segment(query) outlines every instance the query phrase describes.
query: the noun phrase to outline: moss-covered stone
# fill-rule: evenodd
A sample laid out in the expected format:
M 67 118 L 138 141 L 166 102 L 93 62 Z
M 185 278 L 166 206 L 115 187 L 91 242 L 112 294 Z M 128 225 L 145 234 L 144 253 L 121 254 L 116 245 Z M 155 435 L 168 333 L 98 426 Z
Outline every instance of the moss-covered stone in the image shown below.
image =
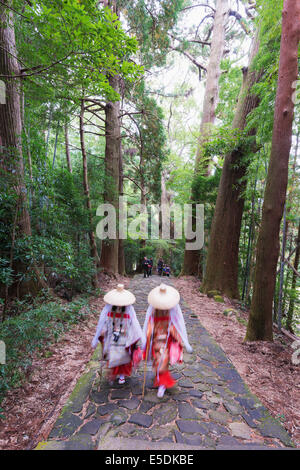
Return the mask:
M 212 410 L 210 412 L 209 410 L 209 415 L 212 420 L 218 422 L 222 424 L 226 424 L 227 423 L 231 420 L 231 416 L 228 414 L 229 413 Z
M 53 440 L 49 441 L 40 441 L 34 450 L 65 450 L 65 441 L 58 441 Z
M 153 403 L 154 404 L 155 404 L 168 401 L 169 399 L 167 393 L 161 398 L 157 397 L 157 391 L 147 391 L 144 397 L 144 401 Z
M 214 449 L 216 446 L 216 444 L 214 440 L 207 436 L 204 436 L 202 440 L 202 443 L 203 447 L 210 449 Z
M 231 308 L 228 308 L 224 310 L 223 313 L 224 316 L 228 316 L 229 317 L 234 315 L 235 316 L 239 315 L 237 314 L 239 313 L 235 310 Z
M 69 412 L 64 412 L 58 419 L 55 424 L 49 436 L 51 438 L 69 438 L 81 425 L 83 421 L 77 416 Z
M 96 376 L 95 370 L 91 370 L 80 377 L 78 381 L 65 406 L 62 411 L 62 415 L 66 411 L 70 411 L 74 413 L 79 413 L 82 409 L 83 405 L 87 399 Z
M 171 403 L 165 403 L 167 404 L 162 404 L 160 408 L 156 409 L 153 414 L 154 419 L 158 422 L 159 425 L 163 425 L 171 422 L 176 418 L 177 414 L 177 406 Z
M 151 440 L 155 440 L 154 441 L 163 439 L 168 437 L 172 435 L 172 427 L 168 427 L 154 426 L 154 428 L 153 426 L 149 432 L 148 430 L 148 434 L 151 438 Z
M 79 433 L 79 434 L 74 435 L 70 440 L 66 442 L 66 450 L 93 450 L 95 446 L 90 435 L 90 434 Z
M 116 426 L 118 426 L 126 422 L 128 417 L 128 414 L 124 411 L 119 409 L 117 410 L 116 410 L 111 414 L 110 419 L 111 423 L 112 423 Z
M 213 298 L 216 302 L 223 303 L 224 303 L 224 300 L 222 296 L 220 295 L 214 295 Z
M 295 447 L 295 446 L 290 437 L 286 431 L 280 423 L 274 418 L 270 416 L 267 416 L 267 417 L 263 419 L 261 423 L 257 426 L 262 435 L 266 437 L 275 438 L 279 439 L 283 444 L 289 447 Z
M 212 290 L 207 292 L 207 297 L 212 298 L 215 296 L 217 296 L 221 295 L 221 292 L 217 290 Z

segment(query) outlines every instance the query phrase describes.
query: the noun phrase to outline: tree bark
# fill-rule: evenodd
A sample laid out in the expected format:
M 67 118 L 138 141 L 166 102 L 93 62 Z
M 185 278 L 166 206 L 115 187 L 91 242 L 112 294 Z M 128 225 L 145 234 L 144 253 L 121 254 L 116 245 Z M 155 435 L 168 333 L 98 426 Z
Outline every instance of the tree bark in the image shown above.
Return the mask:
M 27 196 L 24 174 L 24 167 L 22 147 L 22 102 L 21 84 L 19 79 L 5 79 L 6 93 L 6 103 L 0 106 L 0 175 L 13 189 L 16 193 L 17 207 L 17 215 L 16 219 L 13 223 L 12 254 L 15 240 L 23 236 L 31 237 L 31 223 L 28 209 Z M 12 6 L 9 0 L 0 5 L 0 42 L 1 46 L 0 53 L 0 75 L 7 76 L 20 76 L 21 72 L 17 56 L 14 27 L 14 21 L 12 12 L 8 7 Z M 32 292 L 36 293 L 39 288 L 49 288 L 40 274 L 34 258 L 33 260 L 33 272 L 35 273 L 37 281 L 22 282 L 22 293 L 27 294 Z M 18 262 L 12 263 L 12 259 L 10 263 L 16 272 L 27 270 L 27 266 Z M 11 286 L 12 293 L 21 286 L 19 281 Z M 52 291 L 49 292 L 54 295 Z
M 21 234 L 31 236 L 31 227 L 29 214 L 27 206 L 27 200 L 26 189 L 24 179 L 24 169 L 21 138 L 22 130 L 21 99 L 21 87 L 20 80 L 16 79 L 5 79 L 6 93 L 6 104 L 0 105 L 0 166 L 3 179 L 7 177 L 10 184 L 15 188 L 20 209 L 17 224 Z M 4 5 L 0 5 L 0 43 L 2 47 L 0 51 L 0 74 L 9 76 L 20 75 L 20 69 L 16 51 L 14 27 L 13 16 L 12 11 L 5 7 L 10 5 L 11 1 L 5 1 Z
M 124 240 L 120 238 L 119 237 L 118 254 L 118 271 L 120 275 L 125 275 L 125 263 L 124 244 Z M 122 155 L 121 138 L 120 141 L 120 146 L 119 175 L 119 195 L 123 197 L 123 185 L 124 187 L 123 180 L 123 160 Z
M 277 308 L 276 317 L 277 321 L 277 325 L 280 332 L 281 330 L 282 321 L 282 317 L 283 289 L 284 276 L 285 266 L 285 256 L 287 237 L 289 228 L 289 224 L 287 219 L 288 211 L 285 204 L 283 221 L 282 238 L 282 247 L 281 251 L 280 270 L 279 282 L 278 299 L 278 305 L 276 305 L 274 309 L 276 312 L 276 306 Z M 274 301 L 275 304 L 275 298 Z
M 140 129 L 141 148 L 140 146 L 140 162 L 139 166 L 140 174 L 140 184 L 141 192 L 140 203 L 142 207 L 146 207 L 147 203 L 145 180 L 143 171 L 144 167 L 144 146 L 142 132 Z M 146 255 L 146 240 L 145 238 L 141 238 L 140 243 L 140 253 L 138 267 L 137 271 L 142 272 L 143 270 L 142 263 L 144 258 Z M 141 229 L 142 233 L 145 233 L 146 229 L 146 225 L 144 221 L 145 220 L 142 220 L 141 225 Z
M 292 0 L 284 0 L 282 19 L 282 29 L 278 81 L 275 105 L 272 146 L 263 206 L 262 219 L 258 237 L 256 262 L 252 301 L 245 340 L 252 341 L 260 340 L 273 341 L 272 323 L 272 304 L 275 290 L 276 270 L 279 252 L 279 231 L 285 202 L 288 177 L 288 167 L 291 144 L 294 109 L 293 94 L 298 73 L 298 48 L 300 37 L 300 3 Z
M 245 176 L 248 165 L 245 159 L 247 155 L 245 150 L 241 147 L 225 156 L 218 192 L 215 210 L 211 229 L 205 277 L 203 284 L 203 291 L 217 290 L 231 298 L 239 298 L 238 281 L 238 262 L 239 242 L 244 202 L 242 194 L 246 185 L 246 181 L 239 181 Z M 259 45 L 258 35 L 256 35 L 251 52 L 248 69 L 244 70 L 243 82 L 232 127 L 234 129 L 244 130 L 248 115 L 257 106 L 259 101 L 257 97 L 251 94 L 251 87 L 260 79 L 260 74 L 251 70 L 252 63 L 258 51 Z M 256 130 L 252 129 L 248 135 L 255 135 Z
M 92 209 L 91 205 L 89 183 L 88 179 L 87 156 L 85 147 L 84 124 L 84 99 L 81 100 L 80 121 L 79 123 L 80 127 L 80 139 L 82 155 L 83 167 L 83 183 L 84 193 L 86 200 L 86 206 L 88 211 L 89 223 L 89 231 L 90 253 L 93 260 L 95 269 L 95 273 L 93 279 L 93 287 L 96 288 L 98 287 L 97 273 L 97 269 L 99 258 L 95 238 L 94 232 L 92 228 Z
M 219 93 L 219 80 L 221 72 L 221 61 L 224 55 L 225 41 L 225 27 L 228 16 L 229 8 L 228 0 L 217 0 L 212 36 L 210 56 L 209 63 L 207 69 L 207 74 L 205 91 L 200 129 L 200 135 L 198 143 L 194 174 L 197 175 L 201 170 L 205 172 L 209 172 L 209 165 L 203 159 L 203 145 L 208 141 L 215 119 L 215 112 L 218 101 Z M 202 277 L 202 262 L 200 267 L 199 265 L 200 250 L 185 250 L 183 266 L 181 274 L 188 275 L 194 275 Z M 196 202 L 194 193 L 192 189 L 191 198 L 191 202 Z M 195 220 L 193 216 L 192 224 L 195 229 Z
M 106 137 L 105 156 L 105 186 L 104 197 L 105 203 L 110 203 L 116 208 L 116 214 L 118 214 L 119 179 L 120 177 L 120 117 L 120 101 L 115 102 L 107 102 L 105 109 L 105 133 Z M 108 273 L 117 274 L 119 269 L 118 260 L 118 252 L 119 242 L 118 238 L 114 240 L 102 240 L 102 245 L 100 263 L 101 268 Z M 115 91 L 119 91 L 119 76 L 109 77 L 109 82 Z
M 64 125 L 65 141 L 65 146 L 67 165 L 68 169 L 70 173 L 72 173 L 72 169 L 70 153 L 69 140 L 68 129 L 68 125 L 66 121 Z

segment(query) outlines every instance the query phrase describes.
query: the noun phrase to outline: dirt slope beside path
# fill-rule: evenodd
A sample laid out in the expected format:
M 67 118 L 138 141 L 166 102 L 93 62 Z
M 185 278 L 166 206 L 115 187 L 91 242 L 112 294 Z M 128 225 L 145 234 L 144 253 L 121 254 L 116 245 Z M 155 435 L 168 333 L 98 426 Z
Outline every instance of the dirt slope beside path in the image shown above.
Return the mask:
M 274 343 L 260 342 L 243 343 L 246 331 L 247 313 L 240 310 L 228 299 L 224 299 L 226 303 L 219 303 L 199 292 L 200 282 L 192 277 L 183 277 L 178 279 L 172 279 L 174 285 L 179 291 L 190 307 L 198 316 L 202 324 L 219 344 L 232 362 L 245 382 L 253 392 L 269 410 L 273 416 L 279 418 L 297 446 L 300 447 L 300 379 L 299 366 L 293 365 L 291 361 L 292 352 L 291 341 L 282 335 L 275 335 Z M 235 314 L 231 317 L 226 316 L 222 313 L 229 308 L 233 308 L 238 311 L 239 322 Z
M 37 442 L 45 438 L 59 415 L 62 407 L 83 371 L 93 352 L 90 345 L 98 321 L 99 313 L 104 305 L 102 297 L 97 298 L 93 297 L 90 304 L 95 312 L 87 320 L 76 325 L 63 336 L 58 342 L 47 349 L 48 357 L 34 358 L 30 370 L 28 380 L 21 388 L 10 390 L 2 404 L 4 419 L 0 420 L 0 450 L 22 450 L 34 448 Z M 101 284 L 101 288 L 105 291 L 115 287 L 117 282 L 122 282 L 127 286 L 130 280 L 119 276 L 117 280 L 106 278 Z

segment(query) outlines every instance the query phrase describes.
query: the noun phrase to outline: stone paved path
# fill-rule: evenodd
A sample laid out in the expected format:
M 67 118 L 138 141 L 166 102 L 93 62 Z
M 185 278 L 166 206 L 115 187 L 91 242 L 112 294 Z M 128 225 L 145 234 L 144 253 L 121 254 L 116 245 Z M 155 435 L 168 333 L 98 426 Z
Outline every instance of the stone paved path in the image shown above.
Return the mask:
M 151 370 L 147 371 L 146 392 L 142 401 L 143 363 L 125 385 L 114 384 L 110 387 L 104 375 L 100 377 L 98 360 L 100 352 L 99 346 L 64 407 L 49 436 L 48 441 L 39 443 L 37 449 L 197 449 L 248 449 L 294 447 L 290 437 L 280 423 L 272 417 L 268 411 L 249 390 L 234 367 L 225 354 L 199 322 L 197 318 L 182 299 L 181 304 L 193 353 L 184 355 L 184 362 L 173 367 L 173 375 L 178 382 L 174 388 L 166 392 L 163 399 L 159 399 L 153 386 L 153 374 Z M 135 308 L 142 327 L 147 304 L 147 296 L 150 290 L 162 281 L 160 277 L 154 275 L 146 280 L 141 276 L 135 276 L 130 284 L 130 289 L 137 298 Z M 163 282 L 172 283 L 171 279 L 163 278 Z

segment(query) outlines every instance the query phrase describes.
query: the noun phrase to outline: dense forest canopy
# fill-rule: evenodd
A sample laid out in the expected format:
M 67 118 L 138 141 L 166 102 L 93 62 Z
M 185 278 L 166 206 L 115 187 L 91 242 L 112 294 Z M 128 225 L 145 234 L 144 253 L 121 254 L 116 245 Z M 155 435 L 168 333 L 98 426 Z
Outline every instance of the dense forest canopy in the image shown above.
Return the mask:
M 59 317 L 61 298 L 69 301 L 69 308 L 64 314 L 72 322 L 89 296 L 100 292 L 102 275 L 131 275 L 140 271 L 143 257 L 163 258 L 174 275 L 190 275 L 200 277 L 202 291 L 237 299 L 242 307 L 249 309 L 248 340 L 272 340 L 273 322 L 295 334 L 299 334 L 300 301 L 299 261 L 300 241 L 299 191 L 300 113 L 297 82 L 300 28 L 300 3 L 288 0 L 157 0 L 0 0 L 0 201 L 0 335 L 8 344 L 15 332 L 20 330 L 24 352 L 43 343 L 42 325 Z M 185 237 L 174 239 L 174 216 L 171 222 L 170 239 L 143 237 L 143 228 L 151 210 L 140 221 L 141 235 L 135 238 L 123 237 L 100 240 L 95 229 L 101 219 L 96 210 L 103 203 L 112 205 L 119 214 L 119 196 L 126 197 L 128 205 L 193 204 L 204 204 L 204 244 L 201 250 L 187 250 Z M 3 368 L 0 395 L 13 383 L 18 383 L 19 372 Z M 15 360 L 22 364 L 22 354 L 14 350 Z M 195 229 L 195 210 L 190 221 Z M 33 334 L 33 325 L 37 323 L 41 325 Z

